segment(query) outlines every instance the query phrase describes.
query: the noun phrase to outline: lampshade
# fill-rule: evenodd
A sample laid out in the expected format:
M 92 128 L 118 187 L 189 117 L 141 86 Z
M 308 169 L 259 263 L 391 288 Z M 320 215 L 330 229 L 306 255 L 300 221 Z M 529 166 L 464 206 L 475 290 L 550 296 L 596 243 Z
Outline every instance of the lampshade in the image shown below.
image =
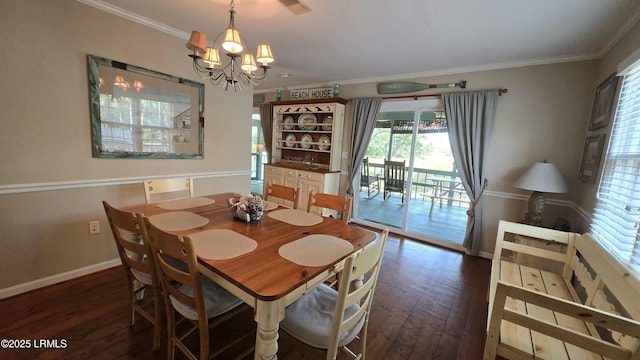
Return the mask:
M 258 47 L 256 54 L 257 54 L 256 58 L 257 62 L 261 63 L 265 65 L 274 61 L 270 46 L 267 44 L 259 44 Z
M 209 67 L 212 68 L 216 65 L 220 65 L 222 64 L 219 51 L 217 48 L 207 48 L 207 50 L 203 60 L 205 63 L 209 64 Z
M 205 34 L 199 31 L 193 30 L 190 38 L 186 45 L 187 48 L 191 50 L 196 54 L 204 53 L 206 48 L 206 38 Z
M 243 55 L 241 69 L 247 72 L 248 73 L 252 73 L 252 72 L 257 70 L 257 66 L 253 56 L 252 54 L 247 53 Z
M 129 85 L 127 81 L 125 81 L 124 77 L 120 75 L 116 75 L 115 78 L 114 85 L 124 90 L 128 89 L 129 87 Z
M 515 187 L 527 190 L 550 193 L 566 193 L 568 188 L 555 164 L 543 162 L 541 163 L 536 163 L 516 181 L 514 185 Z
M 234 28 L 227 28 L 224 34 L 224 38 L 222 43 L 222 47 L 226 50 L 231 53 L 242 53 L 243 49 L 242 41 L 239 32 Z

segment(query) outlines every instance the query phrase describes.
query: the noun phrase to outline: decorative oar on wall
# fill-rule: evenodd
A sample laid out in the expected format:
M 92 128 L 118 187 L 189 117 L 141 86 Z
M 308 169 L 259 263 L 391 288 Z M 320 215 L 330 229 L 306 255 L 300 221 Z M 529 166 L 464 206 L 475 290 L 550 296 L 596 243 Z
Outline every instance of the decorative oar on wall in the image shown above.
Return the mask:
M 425 84 L 413 82 L 395 82 L 379 83 L 377 86 L 378 94 L 395 94 L 408 93 L 415 92 L 428 89 L 439 88 L 453 88 L 458 87 L 462 89 L 466 88 L 467 81 L 464 80 L 457 83 L 439 84 Z

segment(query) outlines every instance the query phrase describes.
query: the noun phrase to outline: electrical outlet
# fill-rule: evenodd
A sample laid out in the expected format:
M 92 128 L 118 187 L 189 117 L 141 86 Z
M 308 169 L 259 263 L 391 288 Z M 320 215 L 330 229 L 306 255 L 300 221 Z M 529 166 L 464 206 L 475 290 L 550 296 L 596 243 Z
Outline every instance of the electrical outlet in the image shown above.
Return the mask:
M 90 235 L 97 234 L 100 232 L 100 222 L 98 221 L 93 221 L 89 222 L 89 233 Z

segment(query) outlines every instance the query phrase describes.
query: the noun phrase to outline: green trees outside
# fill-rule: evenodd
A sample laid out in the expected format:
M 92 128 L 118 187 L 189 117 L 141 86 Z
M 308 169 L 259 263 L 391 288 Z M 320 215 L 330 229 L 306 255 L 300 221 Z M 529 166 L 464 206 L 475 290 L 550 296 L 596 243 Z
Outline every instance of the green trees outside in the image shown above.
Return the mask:
M 453 164 L 453 159 L 447 133 L 423 133 L 417 135 L 415 153 L 415 166 L 421 168 L 443 170 L 451 171 Z M 371 163 L 383 164 L 385 158 L 396 160 L 409 159 L 411 151 L 411 134 L 394 134 L 392 142 L 390 129 L 386 128 L 375 128 L 367 149 L 367 156 Z M 389 145 L 391 142 L 391 156 L 389 157 Z

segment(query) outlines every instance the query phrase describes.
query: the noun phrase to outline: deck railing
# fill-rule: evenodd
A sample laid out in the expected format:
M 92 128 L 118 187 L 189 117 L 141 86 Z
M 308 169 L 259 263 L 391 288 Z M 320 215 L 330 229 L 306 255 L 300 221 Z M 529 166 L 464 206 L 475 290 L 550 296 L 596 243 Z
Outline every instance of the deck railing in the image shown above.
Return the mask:
M 439 198 L 446 198 L 448 205 L 458 202 L 461 204 L 465 204 L 469 202 L 468 197 L 465 192 L 460 186 L 461 181 L 456 170 L 450 171 L 433 169 L 417 168 L 413 168 L 411 183 L 411 198 L 416 200 L 419 196 L 424 201 L 426 197 L 430 197 L 434 195 Z M 384 164 L 369 163 L 370 175 L 379 177 L 379 182 L 384 183 Z M 442 194 L 435 194 L 437 185 L 437 181 L 441 181 L 441 190 Z M 382 192 L 383 187 L 381 183 L 380 188 Z M 442 179 L 451 179 L 447 181 Z

